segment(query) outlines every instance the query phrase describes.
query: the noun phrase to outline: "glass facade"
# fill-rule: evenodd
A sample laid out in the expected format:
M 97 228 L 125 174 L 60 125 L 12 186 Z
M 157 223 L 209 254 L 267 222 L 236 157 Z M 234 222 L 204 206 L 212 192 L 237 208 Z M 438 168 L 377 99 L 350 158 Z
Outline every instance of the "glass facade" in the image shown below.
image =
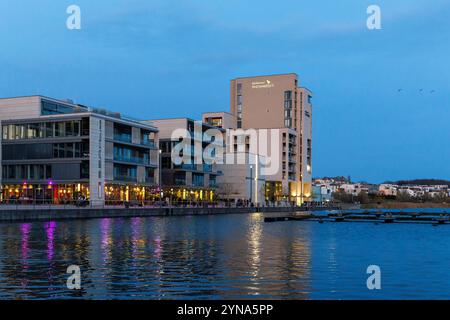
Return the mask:
M 132 143 L 132 128 L 129 126 L 127 126 L 115 123 L 114 126 L 114 140 L 121 141 L 129 143 Z
M 119 146 L 115 145 L 114 148 L 114 160 L 116 161 L 129 162 L 139 164 L 146 164 L 146 165 L 150 164 L 149 152 L 130 147 L 123 146 Z
M 203 174 L 193 173 L 192 178 L 192 182 L 193 186 L 199 187 L 203 187 L 204 185 L 204 176 Z
M 2 125 L 2 136 L 3 140 L 16 140 L 29 139 L 46 138 L 69 137 L 76 137 L 81 135 L 81 121 L 75 120 L 76 121 L 53 122 L 46 122 L 23 124 Z
M 41 114 L 44 115 L 66 114 L 69 113 L 80 112 L 81 108 L 63 104 L 55 102 L 48 101 L 46 100 L 42 100 L 41 103 Z
M 84 183 L 62 184 L 56 185 L 50 184 L 32 184 L 25 183 L 21 184 L 7 184 L 2 186 L 1 195 L 2 203 L 7 204 L 73 204 L 81 197 L 88 199 L 90 195 L 88 185 Z
M 137 168 L 134 166 L 130 166 L 124 165 L 114 164 L 113 170 L 114 180 L 130 182 L 137 182 Z

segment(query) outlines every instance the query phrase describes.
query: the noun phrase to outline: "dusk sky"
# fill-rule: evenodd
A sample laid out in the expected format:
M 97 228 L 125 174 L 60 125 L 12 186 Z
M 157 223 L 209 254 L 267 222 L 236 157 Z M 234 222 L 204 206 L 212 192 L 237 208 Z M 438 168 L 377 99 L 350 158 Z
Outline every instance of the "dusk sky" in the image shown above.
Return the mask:
M 294 72 L 299 75 L 300 83 L 314 92 L 313 135 L 313 176 L 351 175 L 352 179 L 379 183 L 388 180 L 422 178 L 450 178 L 450 2 L 446 0 L 335 1 L 261 0 L 256 1 L 230 0 L 161 0 L 121 1 L 3 0 L 0 4 L 0 97 L 6 97 L 39 94 L 61 99 L 70 98 L 77 103 L 106 108 L 143 119 L 187 116 L 198 119 L 204 111 L 229 110 L 229 80 L 236 77 Z M 372 4 L 380 5 L 382 12 L 382 30 L 367 30 L 367 7 Z M 67 30 L 66 25 L 66 9 L 71 3 L 81 7 L 81 30 Z

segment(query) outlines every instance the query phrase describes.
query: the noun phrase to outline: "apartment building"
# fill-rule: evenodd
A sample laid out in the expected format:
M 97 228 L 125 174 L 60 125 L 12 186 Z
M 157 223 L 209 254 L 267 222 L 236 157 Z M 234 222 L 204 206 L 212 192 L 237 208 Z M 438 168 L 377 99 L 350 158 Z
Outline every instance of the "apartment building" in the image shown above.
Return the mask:
M 289 74 L 237 78 L 230 81 L 230 112 L 236 119 L 236 128 L 244 130 L 264 130 L 269 129 L 278 130 L 280 142 L 278 150 L 279 168 L 278 172 L 267 177 L 265 195 L 267 201 L 288 201 L 300 204 L 311 199 L 312 165 L 312 92 L 305 88 L 299 86 L 298 76 L 293 73 Z M 256 153 L 263 154 L 258 145 Z M 246 133 L 243 139 L 248 139 Z M 235 144 L 236 140 L 229 143 Z
M 69 100 L 61 100 L 40 96 L 30 96 L 0 99 L 0 123 L 2 130 L 0 145 L 1 155 L 1 202 L 40 203 L 69 203 L 81 197 L 88 199 L 93 206 L 134 200 L 141 201 L 152 201 L 158 196 L 158 130 L 153 126 L 129 119 L 117 113 L 76 104 Z
M 210 201 L 214 200 L 215 192 L 217 185 L 217 177 L 219 173 L 215 163 L 206 163 L 202 157 L 206 147 L 210 144 L 214 142 L 208 134 L 209 129 L 220 130 L 221 134 L 225 131 L 205 123 L 188 118 L 174 118 L 170 119 L 150 120 L 143 122 L 159 128 L 159 147 L 161 151 L 161 182 L 164 197 L 170 201 Z M 179 153 L 184 156 L 190 154 L 179 165 L 172 160 L 172 152 L 176 146 L 182 145 L 182 138 L 178 137 L 173 138 L 173 134 L 178 130 L 185 131 L 190 139 L 189 145 L 183 147 Z M 196 158 L 200 155 L 200 159 Z

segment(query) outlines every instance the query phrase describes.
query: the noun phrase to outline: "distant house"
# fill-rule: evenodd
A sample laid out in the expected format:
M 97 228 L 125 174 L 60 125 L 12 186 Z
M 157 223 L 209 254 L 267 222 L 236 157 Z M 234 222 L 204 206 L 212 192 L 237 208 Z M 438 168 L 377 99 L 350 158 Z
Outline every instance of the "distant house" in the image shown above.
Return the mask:
M 398 187 L 397 185 L 389 184 L 380 184 L 379 187 L 378 191 L 379 195 L 384 196 L 397 196 L 397 191 Z

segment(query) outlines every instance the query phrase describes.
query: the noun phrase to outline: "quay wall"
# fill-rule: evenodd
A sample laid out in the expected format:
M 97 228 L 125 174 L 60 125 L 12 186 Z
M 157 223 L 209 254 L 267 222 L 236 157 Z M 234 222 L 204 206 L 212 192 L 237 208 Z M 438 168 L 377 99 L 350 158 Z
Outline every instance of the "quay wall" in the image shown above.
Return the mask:
M 111 218 L 126 217 L 152 217 L 175 216 L 200 215 L 235 214 L 242 214 L 258 212 L 290 212 L 303 211 L 299 208 L 279 207 L 247 208 L 242 208 L 212 207 L 206 208 L 202 207 L 198 208 L 169 208 L 165 207 L 159 208 L 125 208 L 121 207 L 111 208 L 50 208 L 26 208 L 4 209 L 0 210 L 0 222 L 16 222 L 43 221 L 73 219 Z

